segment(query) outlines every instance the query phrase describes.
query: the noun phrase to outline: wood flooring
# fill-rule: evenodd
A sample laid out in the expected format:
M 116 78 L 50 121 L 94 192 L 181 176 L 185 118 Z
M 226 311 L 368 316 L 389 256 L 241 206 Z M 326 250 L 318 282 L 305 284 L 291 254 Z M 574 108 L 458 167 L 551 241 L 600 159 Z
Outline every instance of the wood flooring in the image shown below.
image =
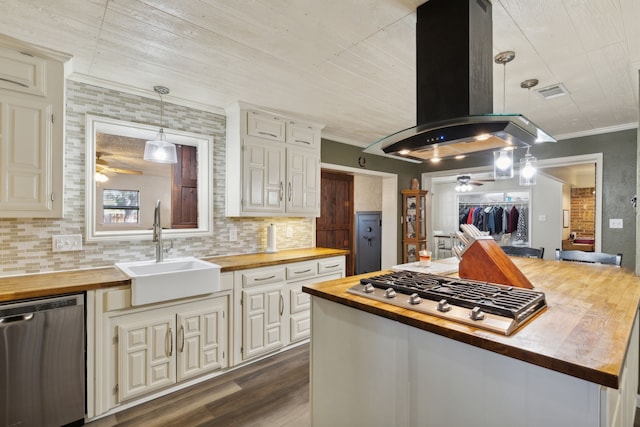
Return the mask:
M 213 426 L 306 427 L 310 425 L 309 382 L 309 344 L 307 343 L 207 381 L 87 424 L 88 427 L 163 426 L 189 427 L 202 426 Z

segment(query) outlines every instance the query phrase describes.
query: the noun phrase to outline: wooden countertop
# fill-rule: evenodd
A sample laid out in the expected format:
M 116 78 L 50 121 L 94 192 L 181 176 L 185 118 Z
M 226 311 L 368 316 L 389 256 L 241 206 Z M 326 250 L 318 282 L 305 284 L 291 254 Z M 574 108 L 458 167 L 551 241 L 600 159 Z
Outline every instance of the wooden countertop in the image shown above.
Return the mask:
M 302 287 L 303 291 L 315 296 L 358 309 L 481 348 L 612 388 L 619 388 L 620 376 L 640 298 L 640 279 L 630 271 L 620 267 L 512 257 L 514 262 L 538 290 L 545 292 L 548 307 L 510 336 L 506 336 L 346 293 L 348 288 L 358 283 L 361 275 Z
M 4 277 L 0 277 L 0 302 L 80 292 L 96 289 L 130 284 L 130 278 L 115 267 L 103 267 L 105 268 L 88 269 Z M 303 249 L 284 250 L 274 254 L 266 254 L 262 253 L 202 258 L 208 261 L 220 265 L 223 272 L 274 265 L 285 263 L 302 261 L 349 254 L 346 250 L 322 248 L 307 248 Z

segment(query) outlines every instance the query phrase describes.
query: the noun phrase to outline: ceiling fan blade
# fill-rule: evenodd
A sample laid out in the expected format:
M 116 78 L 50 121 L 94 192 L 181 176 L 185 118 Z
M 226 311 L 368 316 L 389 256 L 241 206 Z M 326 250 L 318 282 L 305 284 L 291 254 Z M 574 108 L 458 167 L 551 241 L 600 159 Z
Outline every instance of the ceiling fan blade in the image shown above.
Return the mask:
M 111 167 L 107 167 L 107 169 L 115 173 L 120 174 L 138 175 L 142 175 L 143 173 L 142 171 L 136 170 L 117 168 Z

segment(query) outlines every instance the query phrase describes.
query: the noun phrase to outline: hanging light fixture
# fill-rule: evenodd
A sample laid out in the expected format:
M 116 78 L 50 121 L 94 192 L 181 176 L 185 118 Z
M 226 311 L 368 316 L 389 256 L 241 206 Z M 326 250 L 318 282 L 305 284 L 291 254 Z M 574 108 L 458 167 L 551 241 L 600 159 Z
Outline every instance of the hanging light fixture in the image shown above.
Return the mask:
M 502 150 L 494 152 L 494 179 L 508 179 L 513 178 L 514 173 L 513 170 L 513 150 Z
M 474 188 L 473 187 L 470 183 L 470 176 L 466 175 L 462 175 L 464 176 L 458 176 L 457 179 L 457 184 L 455 188 L 456 193 L 457 192 L 466 192 L 470 191 Z
M 162 95 L 165 95 L 169 93 L 169 89 L 162 86 L 154 86 L 154 91 L 160 95 L 160 109 L 161 113 L 160 128 L 155 140 L 147 141 L 145 145 L 144 160 L 159 163 L 177 163 L 177 154 L 175 145 L 166 141 L 163 126 L 163 102 Z
M 519 184 L 525 186 L 536 185 L 537 167 L 537 159 L 530 154 L 528 146 L 527 148 L 527 152 L 520 160 Z M 521 82 L 520 87 L 528 90 L 528 96 L 529 110 L 531 110 L 531 88 L 536 86 L 539 83 L 538 79 L 528 79 Z
M 109 178 L 104 174 L 102 172 L 96 171 L 95 176 L 95 181 L 99 183 L 103 183 L 109 180 Z
M 525 186 L 530 186 L 536 184 L 537 169 L 537 159 L 529 153 L 529 148 L 527 148 L 527 152 L 524 157 L 520 159 L 519 184 Z

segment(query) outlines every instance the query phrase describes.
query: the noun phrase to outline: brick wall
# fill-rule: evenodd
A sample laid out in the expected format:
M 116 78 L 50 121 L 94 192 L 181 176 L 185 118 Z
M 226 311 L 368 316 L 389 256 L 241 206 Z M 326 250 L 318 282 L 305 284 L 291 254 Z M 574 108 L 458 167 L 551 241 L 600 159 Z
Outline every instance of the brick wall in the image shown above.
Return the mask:
M 576 237 L 595 237 L 595 187 L 585 187 L 583 188 L 571 188 L 570 230 L 576 233 Z

